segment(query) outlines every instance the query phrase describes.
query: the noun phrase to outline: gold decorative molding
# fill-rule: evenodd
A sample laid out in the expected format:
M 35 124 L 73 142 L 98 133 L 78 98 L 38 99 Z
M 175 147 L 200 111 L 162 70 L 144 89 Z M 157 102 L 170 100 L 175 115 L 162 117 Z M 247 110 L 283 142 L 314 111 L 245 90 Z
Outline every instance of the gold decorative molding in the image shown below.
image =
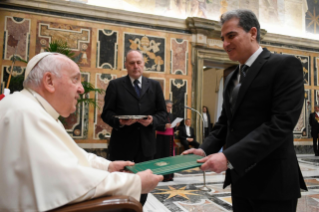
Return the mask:
M 0 10 L 2 5 L 8 5 L 27 8 L 64 13 L 68 14 L 81 15 L 88 17 L 92 17 L 101 19 L 112 20 L 121 22 L 131 23 L 142 24 L 166 28 L 169 28 L 183 30 L 188 30 L 186 24 L 185 20 L 181 19 L 167 17 L 140 13 L 127 11 L 89 5 L 81 3 L 72 2 L 57 0 L 0 0 Z M 35 13 L 34 11 L 29 13 Z M 13 9 L 7 9 L 10 10 L 15 10 Z

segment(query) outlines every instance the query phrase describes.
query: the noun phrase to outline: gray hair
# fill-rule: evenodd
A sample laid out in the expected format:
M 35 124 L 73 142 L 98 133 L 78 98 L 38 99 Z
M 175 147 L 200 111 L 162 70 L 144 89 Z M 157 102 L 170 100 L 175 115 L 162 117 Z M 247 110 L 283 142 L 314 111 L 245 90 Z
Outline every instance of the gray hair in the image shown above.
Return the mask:
M 65 64 L 67 60 L 58 60 L 58 58 L 64 57 L 70 60 L 68 57 L 62 54 L 57 53 L 55 54 L 49 55 L 40 60 L 36 66 L 32 69 L 27 77 L 24 81 L 23 84 L 24 88 L 40 87 L 41 81 L 45 73 L 49 72 L 53 74 L 58 77 L 61 77 L 61 69 L 64 64 Z
M 260 25 L 258 20 L 256 16 L 251 10 L 243 9 L 239 9 L 235 10 L 229 11 L 221 15 L 220 20 L 221 25 L 230 20 L 230 19 L 237 18 L 239 19 L 239 23 L 238 25 L 243 28 L 245 32 L 249 32 L 252 27 L 256 27 L 257 31 L 257 37 L 256 39 L 259 44 L 260 42 Z
M 170 100 L 165 100 L 165 103 L 168 104 L 172 104 L 174 103 Z

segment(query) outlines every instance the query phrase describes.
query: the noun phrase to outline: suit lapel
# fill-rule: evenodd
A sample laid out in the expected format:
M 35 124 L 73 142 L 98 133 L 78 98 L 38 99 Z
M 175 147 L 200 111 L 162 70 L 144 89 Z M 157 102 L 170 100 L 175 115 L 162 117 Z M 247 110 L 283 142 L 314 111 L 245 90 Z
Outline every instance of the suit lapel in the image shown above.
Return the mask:
M 139 99 L 136 93 L 135 88 L 134 88 L 128 75 L 126 76 L 126 80 L 123 81 L 123 87 L 133 96 L 138 99 Z
M 232 117 L 230 101 L 230 89 L 233 85 L 233 79 L 236 75 L 237 76 L 239 68 L 237 67 L 234 71 L 230 73 L 226 79 L 225 84 L 225 88 L 223 96 L 224 100 L 224 103 L 226 111 L 228 117 Z
M 142 86 L 141 95 L 140 97 L 141 99 L 146 92 L 148 88 L 149 90 L 150 84 L 150 80 L 148 78 L 144 77 L 142 77 Z
M 237 110 L 248 90 L 255 77 L 257 76 L 263 65 L 268 59 L 269 58 L 271 54 L 267 49 L 263 49 L 262 53 L 260 54 L 249 69 L 247 73 L 245 78 L 242 83 L 239 91 L 238 94 L 234 109 L 233 114 L 235 114 Z

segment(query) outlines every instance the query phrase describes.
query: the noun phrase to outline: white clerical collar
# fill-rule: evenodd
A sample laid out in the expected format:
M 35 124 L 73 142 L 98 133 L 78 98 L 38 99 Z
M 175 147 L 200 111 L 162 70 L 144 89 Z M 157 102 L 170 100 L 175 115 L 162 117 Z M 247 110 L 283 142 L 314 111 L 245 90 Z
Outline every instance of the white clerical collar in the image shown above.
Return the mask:
M 142 76 L 141 76 L 137 79 L 139 82 L 139 87 L 142 88 Z M 130 76 L 129 77 L 134 88 L 134 83 L 135 79 Z
M 319 116 L 319 112 L 315 112 L 318 116 Z
M 60 115 L 44 98 L 39 94 L 33 90 L 29 88 L 27 89 L 25 89 L 29 91 L 32 95 L 39 103 L 45 110 L 48 114 L 52 116 L 55 120 L 58 120 L 58 118 Z
M 250 56 L 250 58 L 244 63 L 248 66 L 251 67 L 251 66 L 260 54 L 261 54 L 263 50 L 259 45 L 259 47 L 255 53 Z M 244 64 L 240 64 L 240 68 L 241 66 L 242 65 Z

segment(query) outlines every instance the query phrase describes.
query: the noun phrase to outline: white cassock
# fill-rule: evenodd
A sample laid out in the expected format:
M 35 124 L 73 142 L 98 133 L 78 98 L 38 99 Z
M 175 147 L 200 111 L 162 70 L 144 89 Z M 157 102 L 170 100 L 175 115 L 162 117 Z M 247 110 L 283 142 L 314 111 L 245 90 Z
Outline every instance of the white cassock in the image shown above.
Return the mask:
M 127 195 L 139 200 L 141 191 L 141 181 L 138 175 L 119 172 L 107 172 L 110 161 L 86 152 L 77 145 L 72 138 L 68 135 L 63 126 L 58 120 L 59 115 L 49 103 L 34 91 L 22 90 L 6 97 L 0 103 L 0 211 L 46 211 L 66 204 L 72 202 L 77 202 L 105 195 Z M 31 91 L 36 97 L 32 96 Z

